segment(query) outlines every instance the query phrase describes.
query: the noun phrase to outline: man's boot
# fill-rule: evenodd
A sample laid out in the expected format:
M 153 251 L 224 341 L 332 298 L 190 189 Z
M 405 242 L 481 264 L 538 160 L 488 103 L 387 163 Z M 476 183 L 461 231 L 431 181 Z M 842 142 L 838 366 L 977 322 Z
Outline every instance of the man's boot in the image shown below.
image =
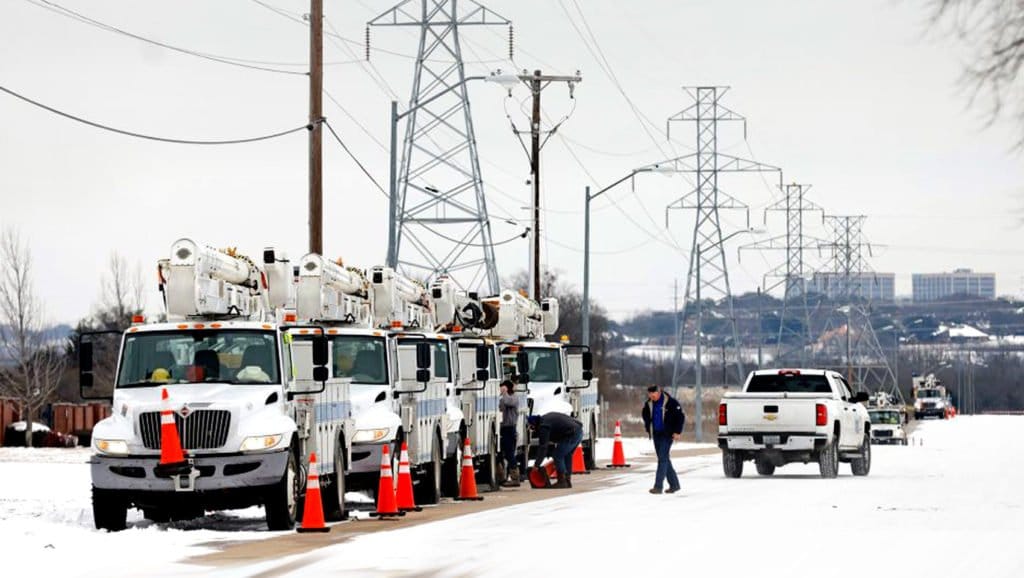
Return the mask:
M 509 476 L 507 480 L 501 484 L 504 487 L 520 487 L 520 481 L 519 472 L 518 468 L 512 468 L 509 472 Z
M 572 488 L 571 487 L 568 477 L 568 474 L 559 474 L 556 482 L 550 486 L 553 488 L 560 489 Z
M 567 472 L 565 475 L 565 479 L 566 487 L 568 488 L 572 488 L 571 476 L 571 472 Z

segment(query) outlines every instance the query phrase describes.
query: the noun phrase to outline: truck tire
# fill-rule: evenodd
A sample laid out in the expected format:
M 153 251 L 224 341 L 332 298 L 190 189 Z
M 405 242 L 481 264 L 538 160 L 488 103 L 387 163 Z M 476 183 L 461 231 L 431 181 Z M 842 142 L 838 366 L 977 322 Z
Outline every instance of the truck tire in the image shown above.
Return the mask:
M 100 489 L 92 487 L 92 505 L 95 527 L 99 530 L 106 530 L 112 532 L 126 530 L 126 523 L 128 504 L 120 497 L 116 491 Z
M 458 496 L 461 482 L 461 463 L 465 440 L 464 425 L 460 429 L 460 433 L 458 439 L 457 447 L 453 456 L 443 460 L 443 468 L 441 478 L 441 495 L 444 497 L 451 497 L 453 498 Z
M 287 464 L 284 472 L 280 481 L 272 485 L 267 491 L 264 505 L 268 529 L 272 531 L 292 530 L 299 516 L 300 478 L 294 451 L 289 450 Z
M 344 504 L 344 495 L 346 490 L 345 477 L 345 457 L 346 453 L 343 438 L 339 438 L 335 445 L 334 472 L 331 482 L 323 496 L 323 503 L 326 521 L 341 521 L 347 519 L 347 514 Z
M 823 478 L 836 478 L 838 474 L 839 459 L 837 443 L 839 438 L 837 434 L 833 441 L 820 451 L 818 458 L 820 476 Z
M 861 447 L 861 457 L 852 459 L 851 462 L 851 468 L 854 476 L 866 476 L 869 474 L 871 465 L 871 446 L 868 434 L 865 434 L 865 437 Z
M 582 442 L 583 448 L 584 464 L 587 471 L 591 471 L 596 469 L 596 452 L 597 434 L 596 419 L 591 419 L 590 432 L 587 439 Z
M 723 470 L 726 477 L 733 478 L 738 478 L 742 476 L 743 468 L 743 460 L 738 452 L 727 450 L 722 450 Z
M 775 465 L 771 462 L 765 458 L 757 457 L 755 460 L 755 466 L 758 474 L 762 476 L 772 476 L 775 470 Z
M 488 488 L 491 491 L 496 491 L 500 489 L 498 474 L 498 436 L 492 424 L 488 446 L 488 452 L 476 476 L 476 481 L 479 486 Z
M 414 498 L 417 505 L 431 505 L 439 503 L 441 496 L 441 474 L 443 459 L 441 451 L 441 441 L 437 436 L 431 450 L 431 462 L 423 466 L 414 486 Z

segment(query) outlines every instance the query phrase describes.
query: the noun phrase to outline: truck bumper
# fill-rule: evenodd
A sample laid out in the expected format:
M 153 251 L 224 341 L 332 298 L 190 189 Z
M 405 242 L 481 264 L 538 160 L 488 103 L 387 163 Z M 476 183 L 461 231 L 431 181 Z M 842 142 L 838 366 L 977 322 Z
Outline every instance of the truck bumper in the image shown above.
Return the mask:
M 351 462 L 349 472 L 357 474 L 379 474 L 381 466 L 382 447 L 386 444 L 379 443 L 367 444 L 353 443 L 351 453 Z
M 198 474 L 194 481 L 194 489 L 189 491 L 176 491 L 174 478 L 156 475 L 155 469 L 159 461 L 158 457 L 114 457 L 95 455 L 90 460 L 91 474 L 93 486 L 100 489 L 123 490 L 143 492 L 165 492 L 173 494 L 198 494 L 223 490 L 269 486 L 281 480 L 288 460 L 288 449 L 275 452 L 260 454 L 197 456 L 190 459 L 191 466 Z
M 718 436 L 719 448 L 733 450 L 755 451 L 768 449 L 782 451 L 816 451 L 826 446 L 828 440 L 826 435 L 799 433 L 775 433 L 771 434 L 751 433 L 732 433 Z M 768 436 L 778 436 L 778 443 L 765 443 Z

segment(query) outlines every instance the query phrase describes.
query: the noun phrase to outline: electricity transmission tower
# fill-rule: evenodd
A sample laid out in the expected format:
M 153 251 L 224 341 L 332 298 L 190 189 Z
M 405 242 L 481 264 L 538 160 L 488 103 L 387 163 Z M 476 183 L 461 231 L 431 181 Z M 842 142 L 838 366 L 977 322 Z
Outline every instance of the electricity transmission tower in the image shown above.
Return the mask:
M 420 33 L 410 101 L 405 115 L 406 121 L 400 168 L 392 177 L 392 212 L 389 225 L 388 264 L 419 280 L 447 273 L 464 289 L 483 287 L 492 294 L 498 294 L 500 286 L 469 101 L 459 31 L 466 26 L 510 26 L 511 22 L 476 2 L 451 0 L 405 0 L 367 23 L 371 26 L 419 27 Z
M 740 249 L 767 251 L 772 250 L 785 250 L 785 261 L 765 275 L 766 280 L 770 278 L 778 279 L 769 286 L 766 281 L 764 291 L 768 293 L 782 286 L 783 294 L 776 345 L 776 363 L 783 363 L 788 360 L 799 361 L 799 366 L 806 366 L 807 348 L 811 342 L 811 318 L 807 299 L 804 250 L 818 248 L 825 241 L 806 236 L 804 232 L 804 213 L 818 212 L 824 217 L 822 207 L 806 199 L 806 194 L 812 185 L 792 183 L 782 187 L 785 196 L 765 209 L 763 218 L 766 224 L 768 212 L 784 212 L 786 221 L 786 233 L 745 246 Z M 800 324 L 797 328 L 790 325 L 793 321 Z
M 845 367 L 837 367 L 837 371 L 844 372 L 851 384 L 894 395 L 902 404 L 903 400 L 895 375 L 879 342 L 870 319 L 871 289 L 865 290 L 865 283 L 875 284 L 877 280 L 867 264 L 864 252 L 871 253 L 871 246 L 865 239 L 864 231 L 865 215 L 825 216 L 826 224 L 833 240 L 823 246 L 830 250 L 829 260 L 825 267 L 828 272 L 822 279 L 824 288 L 834 309 L 828 312 L 819 347 L 827 362 L 843 359 Z
M 776 167 L 718 152 L 717 141 L 719 121 L 743 121 L 745 130 L 745 118 L 720 104 L 720 100 L 729 88 L 713 86 L 684 88 L 694 103 L 668 119 L 668 123 L 679 121 L 696 122 L 696 152 L 659 163 L 659 167 L 668 168 L 675 172 L 693 173 L 696 177 L 695 189 L 669 205 L 665 212 L 674 209 L 694 209 L 696 213 L 684 299 L 683 317 L 678 324 L 673 369 L 672 387 L 676 387 L 682 376 L 680 360 L 689 304 L 701 299 L 725 299 L 732 336 L 738 380 L 742 381 L 745 376 L 723 242 L 732 235 L 723 238 L 719 214 L 720 210 L 741 210 L 746 212 L 746 221 L 749 229 L 749 207 L 718 188 L 718 173 L 781 171 Z M 696 340 L 702 339 L 701 331 L 698 326 Z M 699 387 L 700 368 L 696 367 Z

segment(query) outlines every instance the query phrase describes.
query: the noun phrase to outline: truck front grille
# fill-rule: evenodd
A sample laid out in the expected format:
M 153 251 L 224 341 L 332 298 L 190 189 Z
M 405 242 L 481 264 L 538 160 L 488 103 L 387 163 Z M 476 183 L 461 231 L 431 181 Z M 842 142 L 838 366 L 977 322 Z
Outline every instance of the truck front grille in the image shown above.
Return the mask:
M 892 437 L 893 433 L 892 430 L 874 430 L 873 432 L 875 436 L 880 438 L 885 437 Z
M 195 410 L 185 418 L 175 413 L 174 418 L 182 445 L 184 450 L 209 449 L 220 448 L 226 443 L 230 424 L 230 412 L 225 410 Z M 147 412 L 140 415 L 139 424 L 141 436 L 145 447 L 149 449 L 160 449 L 161 437 L 160 412 Z

